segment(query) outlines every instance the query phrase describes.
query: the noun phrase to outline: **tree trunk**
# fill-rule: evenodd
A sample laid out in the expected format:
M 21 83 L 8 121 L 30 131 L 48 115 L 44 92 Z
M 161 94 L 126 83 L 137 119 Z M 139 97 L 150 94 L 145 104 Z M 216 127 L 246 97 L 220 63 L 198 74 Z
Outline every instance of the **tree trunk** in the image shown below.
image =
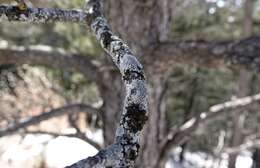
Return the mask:
M 149 100 L 149 119 L 144 130 L 144 132 L 141 141 L 141 148 L 140 155 L 137 161 L 137 167 L 149 167 L 153 168 L 158 167 L 158 164 L 161 165 L 158 162 L 160 157 L 159 155 L 161 150 L 162 150 L 160 144 L 163 139 L 166 135 L 166 115 L 165 104 L 162 97 L 164 92 L 165 80 L 165 79 L 162 73 L 161 75 L 154 75 L 153 78 L 148 79 L 151 81 L 149 91 L 150 95 Z
M 234 123 L 232 131 L 233 135 L 231 139 L 231 145 L 229 146 L 234 147 L 239 146 L 243 141 L 243 136 L 241 131 L 242 131 L 244 124 L 244 113 L 243 115 L 241 111 L 240 113 L 234 115 L 232 121 L 233 119 L 233 125 Z M 229 168 L 236 168 L 236 163 L 237 155 L 236 153 L 234 154 L 230 154 L 229 157 L 229 164 L 228 162 Z
M 171 10 L 173 4 L 173 0 L 109 0 L 104 2 L 105 13 L 113 30 L 115 30 L 120 36 L 122 38 L 127 41 L 137 55 L 143 60 L 149 60 L 151 56 L 144 53 L 151 51 L 151 46 L 159 41 L 163 41 L 167 39 L 170 30 Z M 159 155 L 161 148 L 160 144 L 163 138 L 165 138 L 166 133 L 165 106 L 164 102 L 162 101 L 165 87 L 165 81 L 167 78 L 167 72 L 170 69 L 161 65 L 156 66 L 149 63 L 149 68 L 144 65 L 150 88 L 149 89 L 149 118 L 142 133 L 141 142 L 141 146 L 139 156 L 137 160 L 137 167 L 144 168 L 158 168 Z M 106 80 L 111 88 L 105 88 L 101 90 L 101 94 L 104 101 L 103 117 L 104 121 L 104 136 L 106 144 L 109 144 L 113 141 L 116 124 L 115 118 L 116 118 L 121 110 L 122 101 L 121 97 L 123 89 L 118 89 L 119 82 L 120 80 L 111 73 L 107 73 Z
M 239 146 L 243 141 L 243 135 L 242 131 L 244 127 L 244 120 L 245 118 L 244 111 L 240 109 L 236 109 L 239 111 L 237 112 L 233 112 L 232 120 L 233 124 L 232 133 L 231 142 L 230 146 L 233 147 Z M 247 96 L 249 93 L 249 85 L 252 78 L 252 74 L 244 70 L 242 70 L 241 69 L 238 83 L 237 94 L 236 96 L 239 98 Z M 229 155 L 229 160 L 228 167 L 231 168 L 236 168 L 236 165 L 237 153 L 235 153 Z
M 122 81 L 119 73 L 114 71 L 106 71 L 103 76 L 103 80 L 101 80 L 106 82 L 106 83 L 99 86 L 100 87 L 100 91 L 101 97 L 102 97 L 104 102 L 102 110 L 102 114 L 103 128 L 104 134 L 105 146 L 107 146 L 113 143 L 117 127 L 119 122 L 120 116 L 122 110 L 124 98 Z
M 244 123 L 244 119 L 245 117 L 243 113 L 244 112 L 240 110 L 240 112 L 233 116 L 233 133 L 231 141 L 231 147 L 234 147 L 240 145 L 243 141 L 243 137 L 242 132 Z M 237 97 L 243 97 L 248 95 L 249 93 L 249 86 L 253 75 L 245 70 L 241 70 L 238 84 Z M 252 21 L 252 0 L 246 0 L 244 6 L 244 36 L 246 37 L 251 36 L 253 32 Z M 237 154 L 230 154 L 229 157 L 229 168 L 235 168 L 236 162 Z

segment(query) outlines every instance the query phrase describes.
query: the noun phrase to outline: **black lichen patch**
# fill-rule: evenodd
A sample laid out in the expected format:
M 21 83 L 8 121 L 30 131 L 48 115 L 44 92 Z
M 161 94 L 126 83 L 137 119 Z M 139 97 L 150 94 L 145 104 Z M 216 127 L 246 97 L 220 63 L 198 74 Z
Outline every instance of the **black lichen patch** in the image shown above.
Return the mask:
M 109 46 L 113 39 L 111 38 L 112 36 L 110 32 L 106 31 L 105 32 L 101 34 L 101 40 L 104 47 L 104 48 L 108 49 Z
M 137 80 L 135 79 L 141 80 L 145 80 L 145 77 L 142 71 L 137 71 L 128 69 L 124 72 L 123 79 L 123 80 L 128 81 Z
M 126 107 L 126 115 L 124 116 L 124 120 L 126 120 L 122 122 L 127 123 L 127 124 L 129 128 L 127 129 L 131 129 L 131 131 L 135 133 L 142 130 L 143 127 L 148 118 L 146 114 L 146 111 L 140 108 L 140 105 L 136 104 L 132 104 Z

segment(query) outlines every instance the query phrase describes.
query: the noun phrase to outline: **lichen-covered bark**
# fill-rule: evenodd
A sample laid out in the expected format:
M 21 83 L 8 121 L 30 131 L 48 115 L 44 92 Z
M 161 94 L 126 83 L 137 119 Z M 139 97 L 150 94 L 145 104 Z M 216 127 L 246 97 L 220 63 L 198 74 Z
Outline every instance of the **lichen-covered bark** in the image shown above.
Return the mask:
M 87 10 L 92 16 L 90 22 L 89 22 L 92 30 L 98 40 L 106 52 L 110 55 L 120 72 L 125 85 L 126 93 L 124 105 L 119 127 L 117 128 L 115 144 L 100 152 L 96 156 L 92 157 L 70 166 L 70 168 L 89 167 L 103 167 L 107 166 L 118 167 L 133 167 L 134 163 L 139 151 L 139 139 L 140 133 L 147 119 L 147 90 L 143 68 L 129 48 L 120 38 L 114 35 L 110 29 L 106 20 L 100 11 L 101 5 L 98 0 L 90 0 L 88 3 Z
M 68 22 L 87 23 L 85 22 L 89 20 L 90 15 L 86 13 L 79 10 L 68 10 L 49 8 L 28 8 L 25 10 L 21 11 L 18 7 L 14 6 L 2 6 L 4 5 L 0 6 L 0 20 L 17 21 L 32 22 L 36 23 L 57 22 Z

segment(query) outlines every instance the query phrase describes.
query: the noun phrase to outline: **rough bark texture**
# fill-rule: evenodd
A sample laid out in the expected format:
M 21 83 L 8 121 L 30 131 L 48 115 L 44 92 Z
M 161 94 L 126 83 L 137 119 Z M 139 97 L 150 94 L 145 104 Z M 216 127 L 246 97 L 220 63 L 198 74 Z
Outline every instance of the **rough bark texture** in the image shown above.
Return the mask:
M 89 21 L 90 17 L 90 15 L 84 12 L 76 10 L 64 10 L 60 9 L 42 8 L 28 8 L 25 10 L 19 10 L 19 7 L 13 6 L 0 6 L 0 20 L 17 21 L 32 22 L 36 23 L 57 22 L 75 22 L 84 24 Z
M 168 39 L 172 17 L 171 12 L 172 14 L 174 4 L 174 0 L 130 0 L 126 1 L 122 0 L 108 0 L 105 4 L 106 15 L 113 29 L 117 32 L 125 39 L 129 42 L 131 46 L 143 53 L 145 51 L 142 49 L 146 49 L 160 41 L 164 41 Z M 143 57 L 145 55 L 139 55 Z

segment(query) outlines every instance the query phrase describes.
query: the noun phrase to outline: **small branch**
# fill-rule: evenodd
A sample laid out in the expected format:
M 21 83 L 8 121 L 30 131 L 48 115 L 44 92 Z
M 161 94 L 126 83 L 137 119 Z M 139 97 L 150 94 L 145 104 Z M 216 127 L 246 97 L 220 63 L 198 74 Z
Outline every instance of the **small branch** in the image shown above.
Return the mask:
M 78 138 L 88 143 L 94 147 L 98 150 L 102 150 L 100 149 L 102 148 L 100 144 L 91 139 L 87 137 L 83 134 L 77 134 L 79 133 L 73 134 L 62 134 L 53 132 L 41 131 L 25 131 L 26 133 L 31 134 L 45 134 L 50 135 L 54 137 L 63 136 L 67 137 Z
M 206 123 L 211 120 L 214 119 L 224 113 L 228 110 L 231 111 L 238 108 L 245 108 L 253 104 L 254 103 L 259 103 L 260 101 L 260 94 L 256 94 L 256 95 L 245 97 L 219 104 L 210 107 L 208 112 L 204 112 L 199 115 L 201 116 L 191 118 L 178 128 L 173 128 L 171 132 L 168 134 L 167 138 L 162 144 L 162 148 L 163 148 L 161 156 L 161 159 L 166 156 L 168 155 L 168 151 L 174 146 L 177 146 L 183 143 L 187 138 L 189 136 L 194 133 L 197 128 L 201 125 Z
M 68 22 L 85 24 L 86 23 L 90 20 L 91 15 L 82 11 L 78 10 L 66 10 L 62 9 L 46 8 L 28 8 L 27 10 L 23 11 L 19 10 L 18 7 L 14 6 L 5 6 L 1 5 L 0 8 L 0 18 L 1 20 L 14 21 L 25 22 L 38 23 L 59 22 Z
M 97 114 L 99 113 L 98 109 L 92 107 L 87 105 L 79 104 L 74 104 L 76 105 L 71 105 L 67 106 L 52 110 L 48 112 L 45 112 L 37 116 L 32 117 L 28 118 L 23 121 L 21 121 L 18 123 L 8 125 L 6 128 L 1 128 L 0 131 L 0 137 L 1 137 L 12 134 L 21 129 L 23 129 L 33 125 L 36 125 L 42 122 L 43 121 L 66 114 L 70 113 L 85 112 L 92 114 Z

